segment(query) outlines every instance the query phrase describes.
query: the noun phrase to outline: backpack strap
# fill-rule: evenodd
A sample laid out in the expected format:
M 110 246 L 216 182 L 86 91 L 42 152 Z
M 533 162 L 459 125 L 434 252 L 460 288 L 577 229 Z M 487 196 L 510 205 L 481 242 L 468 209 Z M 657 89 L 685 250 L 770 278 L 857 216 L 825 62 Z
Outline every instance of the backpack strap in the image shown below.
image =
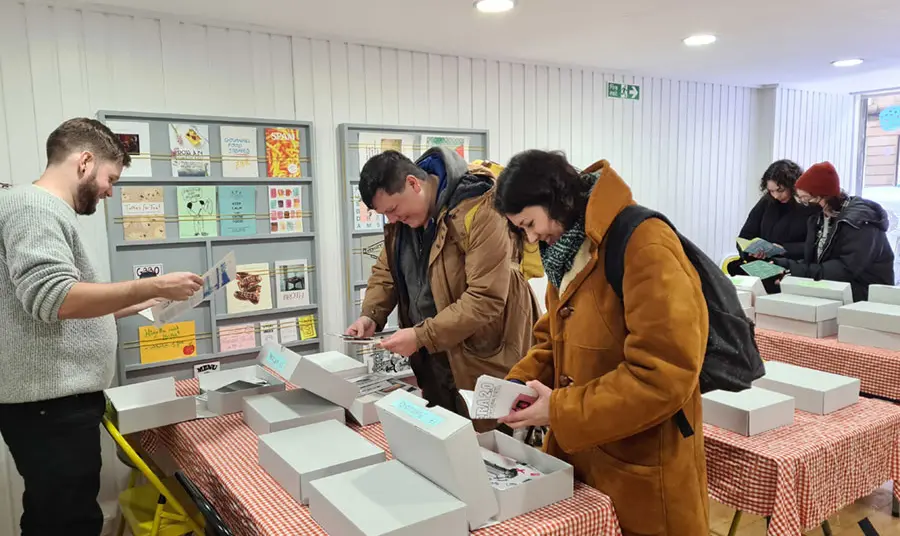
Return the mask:
M 650 218 L 656 218 L 665 222 L 677 233 L 670 221 L 662 214 L 640 205 L 628 205 L 615 218 L 609 228 L 604 239 L 606 246 L 604 262 L 607 281 L 621 300 L 623 300 L 623 282 L 625 267 L 625 250 L 632 234 L 639 225 Z M 676 425 L 684 438 L 690 438 L 695 432 L 681 408 L 673 417 Z

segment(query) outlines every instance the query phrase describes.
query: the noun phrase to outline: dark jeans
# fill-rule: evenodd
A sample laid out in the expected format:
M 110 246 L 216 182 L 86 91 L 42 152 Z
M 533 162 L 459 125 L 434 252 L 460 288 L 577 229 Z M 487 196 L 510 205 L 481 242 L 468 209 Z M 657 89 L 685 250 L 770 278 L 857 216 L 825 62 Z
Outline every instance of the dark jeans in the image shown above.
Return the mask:
M 100 426 L 105 407 L 104 395 L 99 392 L 44 401 L 18 404 L 0 404 L 0 430 L 25 484 L 23 499 L 24 512 L 21 519 L 22 536 L 44 536 L 56 534 L 75 536 L 97 536 L 101 534 L 104 517 L 97 501 L 100 485 L 101 457 Z

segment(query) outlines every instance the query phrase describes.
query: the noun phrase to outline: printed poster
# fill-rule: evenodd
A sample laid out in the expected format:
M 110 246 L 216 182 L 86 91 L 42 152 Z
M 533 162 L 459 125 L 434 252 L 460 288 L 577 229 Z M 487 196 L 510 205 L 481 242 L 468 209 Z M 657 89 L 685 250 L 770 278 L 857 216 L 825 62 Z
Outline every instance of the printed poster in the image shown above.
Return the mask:
M 208 125 L 192 124 L 169 124 L 169 133 L 172 173 L 173 177 L 202 177 L 209 176 L 210 166 L 210 158 Z
M 423 152 L 422 148 L 416 146 L 416 136 L 407 134 L 395 133 L 369 132 L 360 132 L 358 138 L 357 148 L 360 170 L 369 159 L 385 151 L 390 150 L 398 151 L 413 161 Z
M 269 194 L 270 232 L 274 234 L 279 233 L 303 232 L 301 189 L 299 185 L 292 186 L 288 185 L 269 185 Z
M 221 126 L 220 131 L 222 155 L 222 172 L 224 177 L 258 177 L 259 166 L 257 160 L 257 131 L 256 127 Z
M 266 146 L 267 176 L 277 178 L 296 178 L 301 176 L 300 147 L 300 139 L 299 130 L 295 128 L 265 128 L 265 134 Z
M 152 240 L 166 240 L 164 197 L 163 188 L 159 186 L 149 187 L 126 187 L 121 187 L 121 194 L 124 240 L 129 241 Z
M 248 349 L 256 347 L 255 325 L 251 323 L 247 324 L 240 324 L 219 328 L 219 335 L 220 351 L 224 352 Z
M 165 301 L 152 307 L 150 316 L 144 315 L 158 327 L 170 322 L 189 310 L 198 306 L 220 289 L 233 281 L 236 276 L 236 267 L 234 251 L 227 254 L 209 270 L 201 276 L 204 286 L 187 300 L 178 302 L 172 301 Z
M 226 287 L 227 311 L 230 314 L 272 309 L 270 272 L 268 263 L 243 264 L 236 267 L 236 279 Z
M 256 186 L 218 186 L 219 213 L 221 221 L 221 236 L 251 236 L 256 234 Z
M 213 237 L 218 235 L 218 225 L 216 207 L 216 186 L 177 186 L 179 233 L 181 238 L 192 238 Z
M 469 138 L 464 136 L 440 135 L 423 135 L 421 143 L 423 147 L 423 152 L 433 147 L 444 147 L 452 150 L 456 152 L 467 162 L 469 161 L 468 157 L 469 149 Z
M 126 177 L 152 177 L 150 145 L 149 123 L 141 122 L 117 121 L 107 121 L 106 124 L 125 146 L 126 153 L 131 156 L 131 163 L 129 167 L 123 169 L 121 176 Z
M 353 184 L 352 189 L 354 212 L 354 229 L 357 231 L 374 231 L 383 229 L 383 217 L 374 210 L 370 210 L 363 201 L 357 184 Z
M 146 364 L 196 356 L 196 327 L 193 321 L 162 325 L 161 327 L 151 326 L 139 327 L 140 360 L 142 364 Z
M 275 267 L 277 294 L 277 308 L 295 307 L 310 304 L 308 285 L 308 267 L 306 259 L 295 259 L 297 260 L 275 261 Z

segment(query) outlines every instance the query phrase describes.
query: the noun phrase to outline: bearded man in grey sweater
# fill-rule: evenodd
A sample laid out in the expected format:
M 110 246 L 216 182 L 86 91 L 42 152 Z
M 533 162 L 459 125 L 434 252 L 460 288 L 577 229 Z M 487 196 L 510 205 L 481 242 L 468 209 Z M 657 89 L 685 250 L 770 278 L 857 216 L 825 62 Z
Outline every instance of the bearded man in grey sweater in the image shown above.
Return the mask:
M 57 534 L 99 536 L 104 520 L 96 499 L 100 488 L 101 450 L 99 425 L 106 405 L 102 391 L 113 381 L 117 340 L 115 319 L 134 314 L 161 299 L 185 300 L 201 287 L 202 281 L 196 274 L 174 273 L 150 279 L 113 283 L 103 283 L 89 257 L 90 247 L 80 229 L 77 216 L 94 214 L 100 200 L 112 196 L 112 187 L 131 160 L 121 142 L 105 125 L 93 119 L 75 118 L 60 125 L 47 139 L 47 168 L 37 182 L 0 192 L 0 316 L 3 320 L 0 349 L 0 432 L 25 482 L 21 528 L 23 536 Z

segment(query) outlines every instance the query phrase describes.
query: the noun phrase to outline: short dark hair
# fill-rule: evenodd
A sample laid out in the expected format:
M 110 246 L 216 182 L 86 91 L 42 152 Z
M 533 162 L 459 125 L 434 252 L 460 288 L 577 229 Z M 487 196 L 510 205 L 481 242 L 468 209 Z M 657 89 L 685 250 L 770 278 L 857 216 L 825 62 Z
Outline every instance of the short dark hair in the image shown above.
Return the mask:
M 388 150 L 369 159 L 361 169 L 360 174 L 359 190 L 362 200 L 370 210 L 374 209 L 372 204 L 375 196 L 379 190 L 383 190 L 386 194 L 392 195 L 402 192 L 405 186 L 406 177 L 411 175 L 423 181 L 427 179 L 428 174 L 400 152 Z
M 538 150 L 528 150 L 514 155 L 498 178 L 494 206 L 502 214 L 517 214 L 529 206 L 541 206 L 546 209 L 550 218 L 560 222 L 566 230 L 585 214 L 591 185 L 583 178 L 576 168 L 569 163 L 563 153 Z
M 111 162 L 120 163 L 127 168 L 131 164 L 131 158 L 119 137 L 100 121 L 88 118 L 74 118 L 64 122 L 51 133 L 46 142 L 46 149 L 48 165 L 61 163 L 72 153 L 78 151 L 90 151 L 99 159 Z
M 848 193 L 842 189 L 838 196 L 829 196 L 823 197 L 826 203 L 832 211 L 836 213 L 841 211 L 845 202 L 846 202 L 849 197 Z
M 768 188 L 767 185 L 768 181 L 773 181 L 779 186 L 789 191 L 793 197 L 796 192 L 795 183 L 803 173 L 803 169 L 799 165 L 792 161 L 787 159 L 782 159 L 771 164 L 764 173 L 761 179 L 760 188 L 761 192 L 767 192 Z

